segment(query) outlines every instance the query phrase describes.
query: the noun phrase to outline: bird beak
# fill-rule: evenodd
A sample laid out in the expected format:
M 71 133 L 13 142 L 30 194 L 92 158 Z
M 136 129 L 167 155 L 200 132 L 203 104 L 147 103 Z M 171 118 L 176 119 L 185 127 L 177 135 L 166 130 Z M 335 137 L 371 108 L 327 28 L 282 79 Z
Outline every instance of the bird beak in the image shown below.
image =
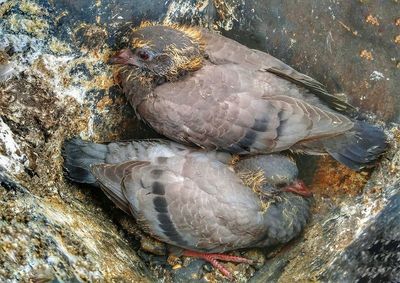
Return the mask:
M 138 63 L 134 55 L 130 49 L 122 49 L 109 59 L 108 63 L 111 64 L 112 64 L 133 65 L 138 66 Z
M 312 194 L 307 188 L 303 181 L 297 180 L 291 184 L 284 188 L 282 191 L 291 192 L 299 195 L 305 197 L 312 197 Z

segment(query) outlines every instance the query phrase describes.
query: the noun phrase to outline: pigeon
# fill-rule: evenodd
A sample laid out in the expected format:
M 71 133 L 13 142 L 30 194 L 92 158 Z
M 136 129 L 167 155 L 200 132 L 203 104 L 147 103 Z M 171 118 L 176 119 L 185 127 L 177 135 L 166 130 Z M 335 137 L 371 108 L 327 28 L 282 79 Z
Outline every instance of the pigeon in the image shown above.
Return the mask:
M 248 157 L 240 160 L 225 152 L 207 151 L 189 147 L 166 140 L 148 140 L 99 144 L 73 139 L 65 142 L 63 152 L 66 175 L 71 181 L 99 186 L 118 208 L 135 218 L 137 223 L 142 230 L 155 238 L 172 246 L 179 255 L 197 257 L 208 261 L 224 275 L 232 279 L 232 275 L 218 260 L 227 261 L 253 263 L 246 258 L 224 254 L 225 252 L 252 247 L 265 247 L 286 243 L 300 234 L 310 216 L 310 193 L 302 182 L 297 179 L 298 170 L 294 161 L 288 157 L 276 154 Z
M 216 33 L 203 29 L 178 25 L 163 25 L 146 22 L 128 33 L 126 46 L 109 59 L 109 63 L 116 65 L 116 78 L 137 116 L 161 134 L 177 142 L 210 150 L 223 150 L 240 155 L 279 152 L 286 150 L 309 154 L 329 154 L 338 161 L 354 170 L 360 170 L 369 165 L 384 152 L 387 146 L 385 134 L 379 127 L 354 119 L 356 112 L 354 107 L 328 92 L 322 84 L 308 76 L 298 72 L 281 61 L 266 53 L 252 49 Z

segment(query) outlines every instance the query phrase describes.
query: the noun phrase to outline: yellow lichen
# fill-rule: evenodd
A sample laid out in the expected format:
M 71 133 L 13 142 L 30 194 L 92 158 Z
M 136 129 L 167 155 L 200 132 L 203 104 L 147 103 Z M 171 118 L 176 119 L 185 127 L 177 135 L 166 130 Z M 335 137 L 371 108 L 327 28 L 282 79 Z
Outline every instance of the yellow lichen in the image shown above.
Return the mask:
M 11 9 L 16 5 L 16 1 L 7 1 L 9 2 L 2 3 L 0 6 L 0 18 Z
M 38 17 L 33 17 L 32 19 L 24 18 L 24 17 L 13 14 L 9 19 L 9 24 L 11 29 L 15 32 L 25 31 L 26 32 L 30 34 L 34 35 L 39 38 L 44 38 L 47 33 L 49 27 L 47 22 L 43 19 Z
M 18 32 L 20 28 L 19 21 L 17 18 L 18 17 L 14 14 L 10 16 L 8 22 L 9 25 L 11 30 L 15 32 Z
M 400 35 L 397 35 L 394 40 L 394 41 L 396 44 L 400 44 Z
M 104 74 L 106 75 L 95 76 L 92 80 L 86 82 L 85 84 L 85 88 L 88 89 L 108 89 L 115 84 L 114 83 L 112 76 L 111 78 L 108 74 Z
M 38 37 L 42 37 L 45 35 L 46 31 L 49 27 L 47 22 L 44 20 L 40 18 L 37 18 L 33 19 L 25 19 L 22 23 L 24 27 L 27 32 L 38 36 Z
M 40 6 L 33 2 L 27 1 L 23 1 L 20 5 L 19 7 L 22 12 L 32 15 L 37 15 L 42 13 L 42 10 Z
M 379 26 L 379 23 L 378 18 L 371 15 L 368 15 L 366 18 L 366 22 L 372 25 Z
M 74 41 L 80 42 L 81 46 L 81 50 L 84 52 L 89 52 L 99 50 L 102 48 L 106 38 L 107 38 L 108 34 L 107 30 L 103 27 L 96 24 L 97 25 L 82 23 L 76 27 L 73 31 L 73 37 Z
M 53 53 L 58 54 L 58 55 L 67 53 L 71 51 L 70 47 L 67 44 L 67 43 L 61 41 L 55 38 L 53 38 L 50 43 L 49 46 L 49 48 Z
M 360 53 L 360 57 L 364 59 L 371 60 L 369 61 L 373 60 L 373 57 L 372 52 L 368 51 L 364 49 L 364 51 L 363 49 Z

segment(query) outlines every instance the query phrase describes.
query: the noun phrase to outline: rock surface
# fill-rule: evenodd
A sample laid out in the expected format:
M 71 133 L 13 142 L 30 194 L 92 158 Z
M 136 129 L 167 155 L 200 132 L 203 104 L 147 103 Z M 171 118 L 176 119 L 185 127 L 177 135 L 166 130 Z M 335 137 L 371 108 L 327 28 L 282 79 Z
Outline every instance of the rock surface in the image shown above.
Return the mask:
M 225 281 L 222 277 L 200 261 L 187 259 L 167 260 L 162 247 L 147 241 L 146 250 L 157 250 L 160 255 L 151 255 L 142 249 L 138 239 L 146 237 L 99 192 L 88 187 L 72 185 L 63 179 L 61 148 L 63 140 L 76 135 L 96 141 L 153 137 L 157 135 L 138 121 L 112 77 L 112 70 L 106 63 L 109 56 L 123 41 L 124 30 L 145 20 L 192 23 L 210 27 L 251 47 L 266 51 L 325 84 L 334 93 L 345 93 L 347 99 L 365 113 L 365 117 L 386 123 L 391 148 L 375 169 L 354 173 L 329 158 L 302 157 L 299 161 L 300 169 L 315 197 L 312 221 L 302 236 L 287 246 L 276 249 L 247 251 L 247 255 L 267 264 L 252 266 L 227 264 L 238 281 L 269 282 L 315 281 L 328 282 L 395 282 L 400 280 L 399 201 L 400 132 L 396 123 L 400 121 L 398 94 L 400 88 L 399 73 L 400 17 L 396 12 L 399 8 L 397 1 L 301 1 L 256 1 L 238 0 L 190 1 L 94 0 L 82 1 L 62 0 L 54 1 L 0 0 L 0 217 L 0 282 L 38 281 L 145 282 L 159 279 L 168 282 L 190 282 Z

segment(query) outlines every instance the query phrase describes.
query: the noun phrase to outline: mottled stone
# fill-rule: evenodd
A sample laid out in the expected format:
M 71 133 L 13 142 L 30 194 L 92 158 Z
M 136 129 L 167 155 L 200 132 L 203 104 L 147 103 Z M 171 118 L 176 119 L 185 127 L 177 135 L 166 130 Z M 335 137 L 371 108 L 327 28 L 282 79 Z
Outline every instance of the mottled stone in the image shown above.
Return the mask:
M 173 277 L 174 282 L 180 283 L 193 282 L 191 283 L 198 282 L 207 282 L 203 279 L 204 271 L 203 269 L 204 261 L 200 260 L 193 260 L 186 266 L 181 267 L 177 268 L 172 271 Z

